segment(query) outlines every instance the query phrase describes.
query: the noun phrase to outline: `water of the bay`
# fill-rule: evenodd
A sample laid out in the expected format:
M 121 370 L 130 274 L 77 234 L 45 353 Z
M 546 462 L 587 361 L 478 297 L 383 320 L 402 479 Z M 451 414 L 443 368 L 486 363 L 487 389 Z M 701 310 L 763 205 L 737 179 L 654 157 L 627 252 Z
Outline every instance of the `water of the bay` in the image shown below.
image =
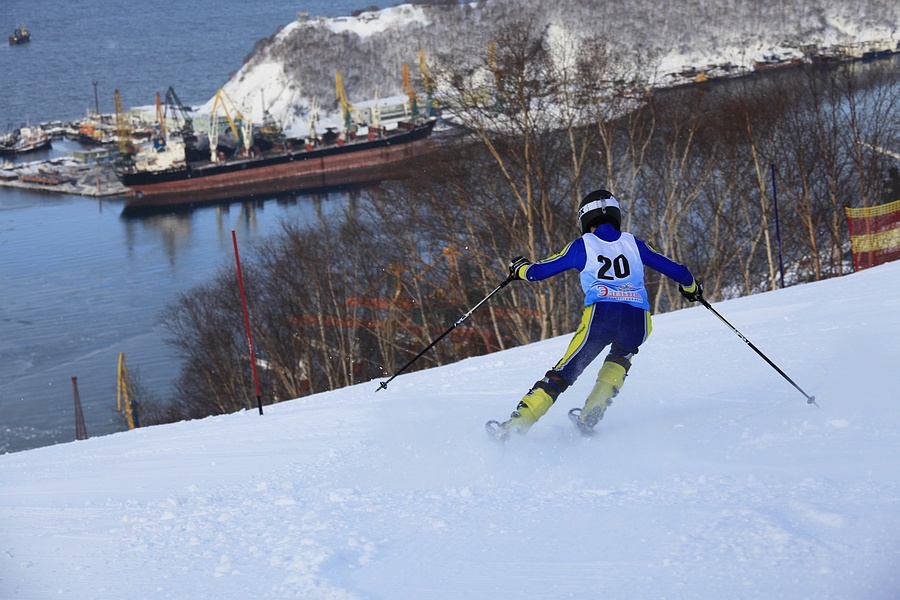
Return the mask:
M 125 219 L 122 215 L 123 199 L 104 200 L 0 188 L 0 452 L 18 451 L 75 439 L 73 376 L 77 381 L 88 434 L 92 437 L 125 429 L 124 421 L 116 411 L 117 353 L 125 353 L 129 369 L 138 372 L 145 387 L 162 400 L 168 398 L 181 365 L 164 341 L 158 320 L 166 305 L 234 260 L 231 230 L 235 230 L 242 251 L 275 230 L 280 219 L 306 221 L 342 202 L 340 194 L 321 198 L 298 196 L 293 200 L 266 200 L 200 209 L 185 213 Z M 365 5 L 355 0 L 253 1 L 198 0 L 188 3 L 173 0 L 97 2 L 4 0 L 0 26 L 7 36 L 21 22 L 33 33 L 30 45 L 0 47 L 0 124 L 1 128 L 81 117 L 95 106 L 94 81 L 101 111 L 113 112 L 113 90 L 118 88 L 126 105 L 149 105 L 171 85 L 186 104 L 200 104 L 211 98 L 251 51 L 255 42 L 294 20 L 299 10 L 322 16 L 340 16 Z M 46 159 L 78 148 L 74 143 L 57 141 L 48 153 L 18 157 L 18 161 Z

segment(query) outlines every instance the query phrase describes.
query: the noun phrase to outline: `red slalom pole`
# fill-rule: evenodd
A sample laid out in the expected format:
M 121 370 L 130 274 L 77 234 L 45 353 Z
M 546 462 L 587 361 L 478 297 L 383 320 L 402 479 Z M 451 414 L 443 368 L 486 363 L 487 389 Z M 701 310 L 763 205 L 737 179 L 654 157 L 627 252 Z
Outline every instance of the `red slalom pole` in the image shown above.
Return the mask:
M 239 256 L 238 247 L 235 230 L 232 228 L 232 234 L 237 271 L 245 322 L 246 330 L 248 341 L 250 361 L 254 382 L 258 409 L 260 415 L 263 415 L 263 411 L 257 374 L 255 354 L 253 346 L 249 316 L 245 295 Z

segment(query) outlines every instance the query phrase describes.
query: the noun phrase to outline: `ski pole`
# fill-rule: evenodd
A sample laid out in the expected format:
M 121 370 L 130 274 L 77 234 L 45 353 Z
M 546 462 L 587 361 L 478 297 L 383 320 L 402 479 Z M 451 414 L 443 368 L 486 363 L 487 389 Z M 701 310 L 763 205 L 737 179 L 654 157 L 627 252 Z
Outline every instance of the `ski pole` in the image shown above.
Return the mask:
M 720 314 L 706 301 L 706 299 L 702 297 L 698 300 L 724 323 L 742 340 L 760 356 L 806 398 L 808 404 L 818 405 L 815 401 L 815 396 L 811 396 L 807 394 L 781 369 Z
M 411 360 L 386 381 L 380 383 L 376 392 L 382 389 L 386 389 L 389 383 L 402 373 L 420 358 L 429 350 L 476 311 L 479 307 L 490 299 L 490 298 L 515 279 L 511 276 L 505 280 L 452 325 L 420 352 Z

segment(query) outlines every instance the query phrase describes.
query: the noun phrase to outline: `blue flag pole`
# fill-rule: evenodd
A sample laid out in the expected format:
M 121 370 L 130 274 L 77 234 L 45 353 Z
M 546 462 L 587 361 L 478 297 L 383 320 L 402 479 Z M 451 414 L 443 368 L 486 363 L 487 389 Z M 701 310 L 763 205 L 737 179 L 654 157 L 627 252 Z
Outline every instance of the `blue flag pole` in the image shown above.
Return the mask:
M 775 175 L 775 165 L 773 162 L 771 165 L 773 192 L 773 199 L 775 215 L 776 229 L 776 234 L 779 256 L 780 282 L 782 288 L 784 288 L 784 271 L 782 251 L 782 246 L 780 234 L 780 226 L 777 199 L 777 193 Z

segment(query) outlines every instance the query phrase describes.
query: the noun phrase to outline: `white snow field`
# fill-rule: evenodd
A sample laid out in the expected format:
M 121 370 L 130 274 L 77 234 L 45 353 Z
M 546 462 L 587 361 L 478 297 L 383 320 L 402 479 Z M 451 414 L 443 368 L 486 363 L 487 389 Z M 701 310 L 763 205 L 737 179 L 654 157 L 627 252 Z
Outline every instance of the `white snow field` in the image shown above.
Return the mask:
M 93 598 L 264 599 L 268 598 L 455 599 L 485 598 L 900 599 L 900 261 L 844 277 L 720 303 L 713 305 L 806 391 L 818 397 L 815 407 L 701 305 L 654 318 L 654 332 L 637 357 L 625 386 L 591 440 L 581 438 L 567 420 L 567 409 L 581 404 L 600 365 L 598 360 L 529 434 L 502 445 L 489 440 L 483 427 L 486 420 L 505 418 L 532 383 L 557 361 L 568 342 L 568 336 L 399 377 L 379 393 L 376 381 L 256 410 L 124 433 L 0 456 L 0 598 Z

